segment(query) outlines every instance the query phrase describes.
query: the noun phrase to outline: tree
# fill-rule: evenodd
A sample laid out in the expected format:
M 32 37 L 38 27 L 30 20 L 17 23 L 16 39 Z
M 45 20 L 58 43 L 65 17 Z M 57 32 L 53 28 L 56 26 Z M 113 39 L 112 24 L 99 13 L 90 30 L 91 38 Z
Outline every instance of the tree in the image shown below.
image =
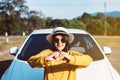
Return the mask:
M 49 24 L 51 23 L 52 19 L 52 17 L 46 17 L 45 19 L 46 25 L 45 23 L 46 28 L 49 28 Z
M 16 30 L 12 32 L 12 30 L 15 30 L 12 28 L 18 27 L 18 26 L 17 22 L 18 24 L 20 20 L 20 16 L 21 18 L 22 14 L 28 12 L 26 11 L 28 8 L 25 4 L 24 6 L 25 1 L 23 0 L 2 0 L 0 3 L 0 12 L 1 14 L 0 15 L 2 19 L 0 21 L 2 24 L 1 25 L 1 29 L 2 27 L 5 32 L 8 32 L 9 35 L 16 34 L 17 33 Z M 3 34 L 3 32 L 0 33 Z
M 86 13 L 85 13 L 80 17 L 82 18 L 78 18 L 76 19 L 85 23 L 85 24 L 89 24 L 93 18 L 90 14 Z
M 119 25 L 120 27 L 120 18 L 108 17 L 107 16 L 107 20 L 110 25 L 111 31 L 111 35 L 120 35 L 120 30 L 119 32 L 120 28 Z
M 102 13 L 98 13 L 95 17 L 95 19 L 104 20 L 105 19 L 105 15 Z
M 68 23 L 68 28 L 72 28 L 81 29 L 85 30 L 86 29 L 86 25 L 82 22 L 75 19 L 71 20 L 69 20 Z
M 29 10 L 28 6 L 25 5 L 26 1 L 24 0 L 2 0 L 0 4 L 0 19 L 1 17 L 0 21 L 2 24 L 0 25 L 3 31 L 0 31 L 1 34 L 4 34 L 4 32 L 8 32 L 9 35 L 17 35 L 23 33 L 21 32 L 26 32 L 28 34 L 32 32 L 33 30 L 38 29 L 45 28 L 45 22 L 44 15 L 40 10 L 39 12 L 34 10 L 30 11 Z
M 88 24 L 86 30 L 92 34 L 95 35 L 104 35 L 104 30 L 105 26 L 104 28 L 105 23 L 104 25 L 104 20 L 94 20 L 94 19 L 91 21 L 92 22 Z M 108 23 L 106 21 L 106 26 L 107 30 L 110 30 L 110 27 Z
M 40 12 L 34 11 L 30 11 L 30 13 L 28 19 L 28 24 L 26 26 L 26 30 L 30 30 L 30 32 L 36 29 L 39 29 L 44 28 L 45 24 L 45 20 L 39 16 Z
M 55 27 L 62 26 L 61 21 L 60 19 L 53 19 L 55 20 L 51 20 L 48 26 L 50 28 L 51 27 Z

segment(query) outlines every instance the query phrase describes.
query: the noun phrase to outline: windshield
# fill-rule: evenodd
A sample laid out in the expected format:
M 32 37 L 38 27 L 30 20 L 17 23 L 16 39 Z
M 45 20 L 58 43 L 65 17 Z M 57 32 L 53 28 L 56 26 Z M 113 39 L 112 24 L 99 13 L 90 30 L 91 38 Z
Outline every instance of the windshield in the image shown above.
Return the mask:
M 98 47 L 92 39 L 88 34 L 74 34 L 75 38 L 73 43 L 70 45 L 71 49 L 72 50 L 77 51 L 81 53 L 90 55 L 93 59 L 94 60 L 98 60 L 103 59 L 103 56 L 101 52 Z M 45 49 L 52 49 L 52 47 L 50 43 L 46 40 L 46 35 L 48 34 L 34 34 L 33 36 L 32 34 L 24 46 L 21 52 L 18 56 L 18 59 L 24 60 L 28 60 L 29 57 L 37 54 L 41 51 Z

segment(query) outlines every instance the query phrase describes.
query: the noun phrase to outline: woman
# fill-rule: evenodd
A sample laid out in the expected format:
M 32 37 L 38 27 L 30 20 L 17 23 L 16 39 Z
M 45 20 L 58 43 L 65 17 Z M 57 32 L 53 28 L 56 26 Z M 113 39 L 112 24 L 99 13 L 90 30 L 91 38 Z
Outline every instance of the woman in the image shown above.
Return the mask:
M 79 68 L 87 67 L 92 61 L 92 58 L 90 56 L 86 55 L 73 51 L 69 50 L 69 44 L 73 42 L 74 38 L 74 36 L 73 35 L 68 33 L 68 32 L 65 28 L 61 27 L 58 27 L 54 29 L 52 34 L 48 35 L 46 38 L 48 41 L 49 42 L 53 45 L 53 49 L 52 50 L 50 49 L 44 50 L 38 54 L 29 58 L 28 62 L 31 66 L 32 67 L 40 67 L 38 68 L 44 67 L 45 69 L 45 80 L 76 80 L 76 69 Z

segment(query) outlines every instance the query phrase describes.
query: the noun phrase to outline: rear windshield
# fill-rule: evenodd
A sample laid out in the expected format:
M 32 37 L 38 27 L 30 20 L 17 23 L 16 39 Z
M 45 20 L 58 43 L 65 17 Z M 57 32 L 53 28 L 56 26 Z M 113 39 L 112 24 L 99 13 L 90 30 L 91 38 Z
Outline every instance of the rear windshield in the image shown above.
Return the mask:
M 101 52 L 96 44 L 90 36 L 86 34 L 74 34 L 75 38 L 73 42 L 70 46 L 71 48 L 69 49 L 80 52 L 81 53 L 90 55 L 93 59 L 94 60 L 99 60 L 104 58 Z M 30 37 L 24 46 L 21 52 L 18 56 L 18 59 L 24 60 L 28 60 L 28 58 L 39 53 L 40 52 L 45 49 L 52 49 L 52 45 L 46 40 L 46 36 L 49 34 L 34 34 L 30 36 Z

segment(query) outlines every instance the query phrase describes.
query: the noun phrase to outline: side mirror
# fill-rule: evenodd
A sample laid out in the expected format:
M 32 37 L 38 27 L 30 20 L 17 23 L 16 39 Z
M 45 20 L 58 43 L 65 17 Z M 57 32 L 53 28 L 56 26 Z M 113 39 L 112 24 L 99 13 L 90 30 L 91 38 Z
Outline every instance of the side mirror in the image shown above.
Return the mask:
M 14 47 L 10 48 L 10 54 L 12 55 L 16 55 L 18 51 L 18 48 L 17 47 Z
M 102 47 L 102 49 L 105 54 L 109 54 L 113 52 L 112 51 L 110 47 Z

